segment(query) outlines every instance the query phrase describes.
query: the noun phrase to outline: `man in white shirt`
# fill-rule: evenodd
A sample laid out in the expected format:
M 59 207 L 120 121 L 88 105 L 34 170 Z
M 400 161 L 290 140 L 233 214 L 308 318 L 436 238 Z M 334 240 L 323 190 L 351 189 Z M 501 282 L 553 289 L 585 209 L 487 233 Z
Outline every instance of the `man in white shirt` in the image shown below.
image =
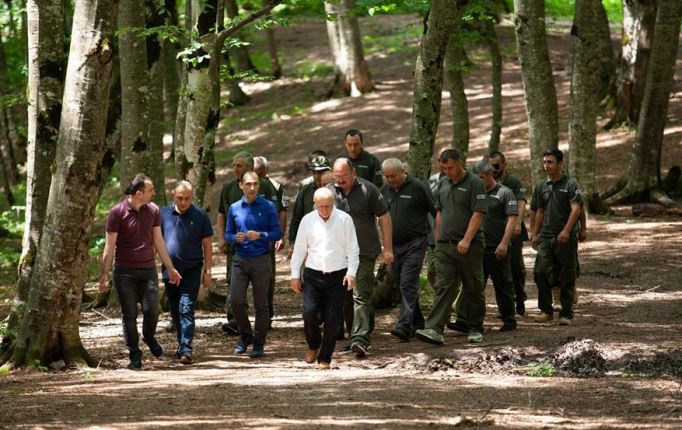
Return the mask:
M 306 363 L 314 363 L 317 359 L 320 369 L 329 369 L 332 355 L 336 342 L 336 336 L 341 319 L 341 310 L 345 293 L 344 288 L 351 291 L 355 285 L 355 277 L 359 263 L 359 248 L 352 218 L 346 213 L 335 208 L 333 193 L 327 188 L 318 188 L 314 194 L 315 210 L 304 216 L 300 223 L 291 260 L 291 289 L 297 293 L 301 292 L 301 268 L 305 260 L 303 295 L 304 299 L 303 319 L 308 350 L 305 356 Z M 318 318 L 321 313 L 324 324 L 324 336 L 321 335 Z

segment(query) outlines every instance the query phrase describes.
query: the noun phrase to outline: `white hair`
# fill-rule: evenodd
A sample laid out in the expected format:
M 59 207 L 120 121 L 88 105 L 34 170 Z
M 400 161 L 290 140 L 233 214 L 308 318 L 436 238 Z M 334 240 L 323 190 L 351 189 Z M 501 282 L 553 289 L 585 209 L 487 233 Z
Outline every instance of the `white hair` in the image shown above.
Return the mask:
M 396 169 L 402 171 L 404 171 L 404 166 L 401 160 L 397 158 L 387 158 L 382 164 L 382 169 Z

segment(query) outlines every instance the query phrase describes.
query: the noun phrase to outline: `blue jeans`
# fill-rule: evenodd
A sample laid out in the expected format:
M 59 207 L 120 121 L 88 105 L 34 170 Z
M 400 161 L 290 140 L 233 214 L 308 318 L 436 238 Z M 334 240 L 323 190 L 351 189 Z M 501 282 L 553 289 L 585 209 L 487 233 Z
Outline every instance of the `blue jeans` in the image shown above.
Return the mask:
M 421 236 L 399 245 L 394 244 L 393 249 L 395 258 L 392 265 L 394 281 L 401 294 L 401 301 L 400 312 L 396 323 L 395 328 L 411 335 L 415 330 L 424 328 L 424 318 L 419 303 L 419 297 L 420 275 L 428 244 L 427 236 Z
M 130 352 L 139 351 L 139 334 L 137 328 L 138 303 L 142 305 L 143 319 L 142 329 L 144 339 L 149 340 L 154 339 L 159 316 L 158 277 L 156 268 L 142 269 L 127 268 L 115 266 L 113 270 L 113 280 L 118 296 L 121 307 L 123 331 L 125 342 Z
M 164 280 L 166 294 L 168 298 L 170 312 L 177 331 L 177 338 L 179 346 L 176 352 L 181 356 L 192 351 L 192 343 L 195 326 L 195 305 L 200 287 L 203 266 L 200 265 L 194 268 L 180 272 L 182 278 L 179 285 L 171 284 L 166 280 Z
M 303 315 L 306 340 L 310 349 L 319 349 L 318 362 L 330 363 L 333 351 L 335 347 L 338 327 L 343 325 L 342 312 L 342 305 L 346 288 L 343 284 L 343 279 L 347 271 L 346 269 L 328 273 L 306 268 L 304 272 L 303 295 Z M 320 331 L 318 316 L 321 314 L 324 325 L 324 336 Z

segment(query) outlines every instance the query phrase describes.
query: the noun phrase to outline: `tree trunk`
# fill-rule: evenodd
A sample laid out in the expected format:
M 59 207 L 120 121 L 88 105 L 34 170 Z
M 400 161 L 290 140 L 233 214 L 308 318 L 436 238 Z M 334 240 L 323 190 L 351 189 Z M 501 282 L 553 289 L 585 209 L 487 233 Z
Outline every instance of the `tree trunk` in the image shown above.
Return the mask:
M 256 73 L 258 72 L 255 66 L 251 60 L 247 45 L 236 47 L 229 48 L 230 55 L 235 61 L 236 69 L 240 72 L 252 71 Z M 233 19 L 239 16 L 239 8 L 236 0 L 224 0 L 225 10 L 229 18 Z M 235 37 L 241 40 L 245 40 L 244 35 L 240 32 L 235 35 Z M 222 25 L 222 19 L 220 23 Z
M 121 129 L 121 153 L 119 162 L 120 172 L 120 183 L 122 192 L 137 173 L 148 173 L 148 160 L 150 147 L 148 135 L 149 78 L 147 48 L 145 41 L 138 33 L 145 27 L 145 9 L 143 0 L 120 0 L 119 11 L 119 28 L 121 93 L 122 112 Z
M 180 62 L 180 85 L 178 89 L 178 104 L 176 116 L 176 120 L 174 125 L 173 146 L 176 179 L 181 180 L 185 180 L 190 167 L 185 156 L 184 138 L 187 112 L 187 106 L 189 99 L 189 95 L 186 90 L 188 87 L 189 64 Z M 191 33 L 193 27 L 193 23 L 191 19 L 192 13 L 192 1 L 185 1 L 185 15 L 184 24 L 186 33 Z
M 182 69 L 179 61 L 177 61 L 177 56 L 179 49 L 179 45 L 167 39 L 161 42 L 161 56 L 163 79 L 163 85 L 164 117 L 165 119 L 164 130 L 169 133 L 173 134 L 171 154 L 171 159 L 175 160 L 175 131 L 179 101 L 179 94 Z M 174 0 L 166 0 L 165 7 L 168 12 L 165 16 L 165 25 L 178 25 L 177 8 L 177 2 Z
M 15 203 L 15 199 L 12 192 L 11 185 L 9 178 L 8 173 L 5 167 L 5 159 L 2 151 L 0 149 L 0 168 L 3 192 L 9 206 L 13 206 Z
M 445 54 L 445 62 L 446 72 L 449 88 L 451 109 L 453 122 L 452 147 L 458 150 L 465 161 L 468 153 L 470 130 L 469 125 L 468 102 L 465 92 L 464 81 L 464 74 L 471 68 L 471 63 L 468 58 L 459 36 L 461 33 L 461 25 L 453 32 Z
M 597 102 L 607 101 L 616 95 L 616 70 L 615 57 L 613 45 L 607 13 L 602 2 L 598 2 L 596 12 L 596 29 L 598 41 L 598 54 L 600 63 L 598 87 L 597 92 Z
M 257 71 L 251 60 L 246 46 L 239 46 L 225 50 L 223 60 L 230 74 L 233 76 L 240 72 Z M 232 106 L 241 106 L 246 104 L 252 99 L 243 90 L 240 85 L 240 79 L 236 78 L 226 79 L 226 83 L 229 91 L 229 101 Z M 238 6 L 235 0 L 225 0 L 225 7 L 224 9 L 227 13 L 229 18 L 235 19 L 239 14 Z M 218 18 L 219 28 L 222 28 L 223 16 L 223 10 L 220 9 Z M 241 32 L 236 34 L 238 39 L 243 40 Z
M 4 170 L 11 185 L 15 185 L 19 179 L 19 175 L 17 165 L 14 149 L 17 143 L 17 136 L 14 123 L 12 116 L 12 109 L 8 106 L 2 106 L 0 103 L 0 131 L 2 134 L 0 137 L 0 147 L 4 164 Z M 0 97 L 5 96 L 10 94 L 7 88 L 7 84 L 9 81 L 5 50 L 1 31 L 0 33 L 0 80 L 3 84 L 0 87 Z
M 545 176 L 542 164 L 542 152 L 548 148 L 556 148 L 558 144 L 558 107 L 546 37 L 544 4 L 544 0 L 514 0 L 515 10 L 515 28 L 518 54 L 521 70 L 529 129 L 529 141 L 531 156 L 531 163 L 532 179 L 534 184 Z
M 482 33 L 488 46 L 491 60 L 492 76 L 492 98 L 491 103 L 492 117 L 491 132 L 488 145 L 488 152 L 499 151 L 500 140 L 502 125 L 502 78 L 503 62 L 495 27 L 495 22 L 489 18 L 480 20 Z
M 682 3 L 678 0 L 658 0 L 658 9 L 656 17 L 655 32 L 652 43 L 651 59 L 646 78 L 637 130 L 632 150 L 632 156 L 626 176 L 627 182 L 624 188 L 617 194 L 607 200 L 607 204 L 649 201 L 654 201 L 667 205 L 674 205 L 672 201 L 660 191 L 660 169 L 662 144 L 667 117 L 670 94 L 673 84 L 682 15 Z
M 44 365 L 62 358 L 68 365 L 79 364 L 95 365 L 81 344 L 78 326 L 90 231 L 97 199 L 97 189 L 101 180 L 99 170 L 104 144 L 107 109 L 113 52 L 110 42 L 114 36 L 117 8 L 117 0 L 78 0 L 76 4 L 61 118 L 54 173 L 47 206 L 47 216 L 35 263 L 27 307 L 8 367 L 23 365 L 31 366 Z
M 442 88 L 443 82 L 443 66 L 447 45 L 458 19 L 460 2 L 456 0 L 432 0 L 431 8 L 424 21 L 424 29 L 420 42 L 420 48 L 415 67 L 412 120 L 408 156 L 408 162 L 411 174 L 420 179 L 426 181 L 430 174 L 431 158 L 440 117 Z
M 64 40 L 54 35 L 63 35 L 63 13 L 62 0 L 29 0 L 27 4 L 28 16 L 28 44 L 29 48 L 28 69 L 28 157 L 26 167 L 26 198 L 25 223 L 18 277 L 8 324 L 9 333 L 17 331 L 28 297 L 34 262 L 41 238 L 52 175 L 50 169 L 54 160 L 59 131 L 65 68 Z
M 268 27 L 266 30 L 267 44 L 271 65 L 271 73 L 274 79 L 279 79 L 282 75 L 282 68 L 279 60 L 276 41 L 275 32 L 275 28 Z
M 622 34 L 622 47 L 620 57 L 620 62 L 616 84 L 617 90 L 614 115 L 605 128 L 609 129 L 624 124 L 632 125 L 638 122 L 651 51 L 651 46 L 654 35 L 654 31 L 656 16 L 657 0 L 622 0 L 623 19 Z
M 375 88 L 364 56 L 362 38 L 357 17 L 352 12 L 355 6 L 355 0 L 340 0 L 333 2 L 325 2 L 325 10 L 332 19 L 327 21 L 327 27 L 331 48 L 334 58 L 336 70 L 334 83 L 329 95 L 337 94 L 355 97 L 370 92 Z
M 581 185 L 585 202 L 589 211 L 593 213 L 603 213 L 607 210 L 601 202 L 597 190 L 595 178 L 596 160 L 596 124 L 598 100 L 595 96 L 599 85 L 599 73 L 601 64 L 599 54 L 598 9 L 601 4 L 601 0 L 577 0 L 575 4 L 575 16 L 571 33 L 573 37 L 572 56 L 573 60 L 571 78 L 570 118 L 569 123 L 569 152 L 570 172 L 578 181 Z
M 163 64 L 161 60 L 161 42 L 158 37 L 154 36 L 146 39 L 147 50 L 149 81 L 149 94 L 154 95 L 148 98 L 149 119 L 147 133 L 149 141 L 149 152 L 148 171 L 157 191 L 153 201 L 158 205 L 163 207 L 166 203 L 163 138 L 164 132 L 164 113 L 163 88 Z M 158 0 L 146 0 L 147 11 L 146 18 L 147 29 L 164 25 L 164 18 L 159 12 Z

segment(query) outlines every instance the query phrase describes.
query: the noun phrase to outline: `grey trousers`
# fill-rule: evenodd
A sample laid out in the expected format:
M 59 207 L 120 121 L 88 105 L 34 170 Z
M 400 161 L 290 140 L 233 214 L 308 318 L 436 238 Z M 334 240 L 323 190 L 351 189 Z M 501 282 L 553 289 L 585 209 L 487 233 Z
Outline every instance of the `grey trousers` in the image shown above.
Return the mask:
M 255 333 L 265 336 L 269 323 L 269 305 L 268 294 L 271 275 L 271 266 L 270 255 L 267 253 L 256 257 L 244 257 L 237 254 L 233 255 L 229 297 L 233 314 L 237 324 L 240 335 L 249 335 L 253 334 L 248 315 L 248 303 L 246 298 L 249 282 L 252 286 L 253 302 L 255 314 Z

